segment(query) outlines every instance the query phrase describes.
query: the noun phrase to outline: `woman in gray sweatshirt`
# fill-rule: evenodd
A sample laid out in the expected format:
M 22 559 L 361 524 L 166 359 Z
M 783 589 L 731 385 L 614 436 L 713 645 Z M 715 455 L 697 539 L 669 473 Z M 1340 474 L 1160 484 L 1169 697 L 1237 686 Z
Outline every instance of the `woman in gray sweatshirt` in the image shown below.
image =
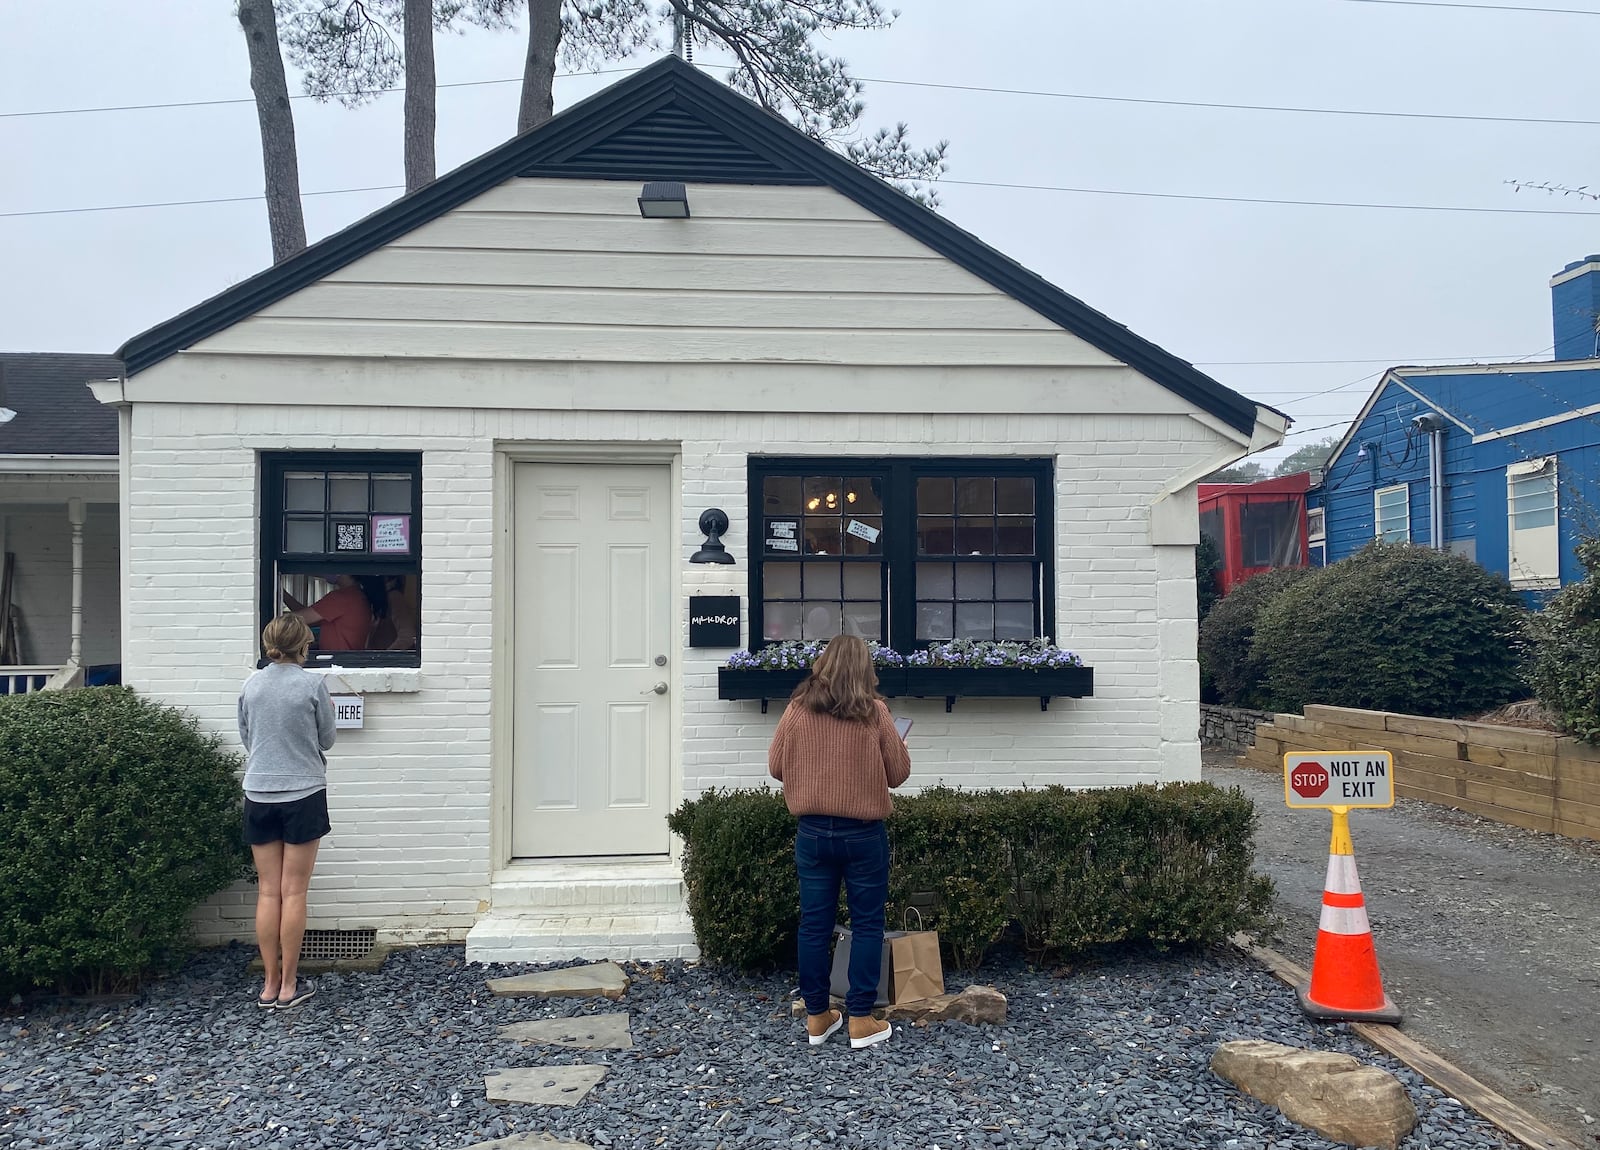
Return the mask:
M 261 637 L 270 664 L 254 673 L 245 683 L 238 705 L 239 734 L 246 753 L 244 830 L 258 873 L 256 932 L 266 978 L 257 1002 L 261 1008 L 296 1008 L 315 994 L 315 984 L 298 978 L 298 964 L 307 918 L 307 892 L 321 837 L 330 831 L 326 791 L 326 752 L 335 742 L 335 719 L 330 695 L 323 677 L 302 668 L 313 637 L 309 627 L 297 617 L 287 613 L 268 624 Z

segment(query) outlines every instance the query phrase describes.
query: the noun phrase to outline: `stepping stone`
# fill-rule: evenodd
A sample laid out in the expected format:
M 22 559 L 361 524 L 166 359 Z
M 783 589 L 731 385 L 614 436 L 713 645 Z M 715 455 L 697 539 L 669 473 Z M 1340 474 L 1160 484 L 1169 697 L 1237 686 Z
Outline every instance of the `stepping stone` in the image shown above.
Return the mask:
M 494 995 L 504 997 L 549 998 L 560 997 L 603 997 L 613 1001 L 621 1000 L 629 984 L 626 975 L 616 963 L 608 961 L 581 966 L 497 979 L 488 980 L 487 985 Z
M 588 1050 L 614 1049 L 619 1050 L 632 1048 L 628 1014 L 624 1011 L 590 1016 L 532 1021 L 504 1025 L 498 1029 L 501 1038 Z
M 593 1150 L 588 1144 L 560 1139 L 548 1134 L 540 1133 L 524 1133 L 472 1145 L 464 1150 L 527 1150 Z
M 591 1089 L 604 1078 L 607 1068 L 602 1066 L 568 1066 L 494 1069 L 489 1071 L 484 1081 L 489 1102 L 512 1102 L 564 1106 L 577 1105 Z

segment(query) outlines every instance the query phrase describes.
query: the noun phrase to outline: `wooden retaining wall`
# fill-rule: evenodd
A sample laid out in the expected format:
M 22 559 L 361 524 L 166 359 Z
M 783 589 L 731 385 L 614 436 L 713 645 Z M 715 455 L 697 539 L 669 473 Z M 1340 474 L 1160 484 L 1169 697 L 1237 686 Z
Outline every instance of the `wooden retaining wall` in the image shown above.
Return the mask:
M 1537 730 L 1362 710 L 1311 705 L 1302 716 L 1279 714 L 1257 726 L 1255 746 L 1241 758 L 1242 764 L 1281 775 L 1284 753 L 1348 750 L 1388 750 L 1394 755 L 1396 794 L 1441 804 L 1528 829 L 1600 841 L 1600 748 Z

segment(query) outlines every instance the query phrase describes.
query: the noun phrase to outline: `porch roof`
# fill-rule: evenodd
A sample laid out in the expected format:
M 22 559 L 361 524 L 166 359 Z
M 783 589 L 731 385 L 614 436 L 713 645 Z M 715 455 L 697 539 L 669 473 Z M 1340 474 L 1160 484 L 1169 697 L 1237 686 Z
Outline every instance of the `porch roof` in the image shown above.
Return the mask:
M 0 406 L 17 414 L 0 425 L 0 457 L 25 456 L 116 457 L 119 448 L 116 410 L 98 403 L 87 385 L 89 381 L 120 377 L 124 366 L 116 356 L 62 353 L 0 353 Z

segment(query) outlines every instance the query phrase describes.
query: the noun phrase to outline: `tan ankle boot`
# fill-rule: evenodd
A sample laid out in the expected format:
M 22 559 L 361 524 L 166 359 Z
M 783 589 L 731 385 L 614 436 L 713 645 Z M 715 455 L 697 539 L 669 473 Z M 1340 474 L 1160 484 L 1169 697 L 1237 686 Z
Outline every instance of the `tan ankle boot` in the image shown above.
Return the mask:
M 892 1028 L 889 1022 L 876 1019 L 870 1016 L 858 1017 L 852 1016 L 849 1020 L 850 1045 L 852 1049 L 862 1049 L 887 1040 L 892 1035 Z
M 816 1015 L 808 1015 L 806 1021 L 809 1043 L 813 1046 L 821 1045 L 842 1026 L 843 1019 L 841 1013 L 835 1009 Z

